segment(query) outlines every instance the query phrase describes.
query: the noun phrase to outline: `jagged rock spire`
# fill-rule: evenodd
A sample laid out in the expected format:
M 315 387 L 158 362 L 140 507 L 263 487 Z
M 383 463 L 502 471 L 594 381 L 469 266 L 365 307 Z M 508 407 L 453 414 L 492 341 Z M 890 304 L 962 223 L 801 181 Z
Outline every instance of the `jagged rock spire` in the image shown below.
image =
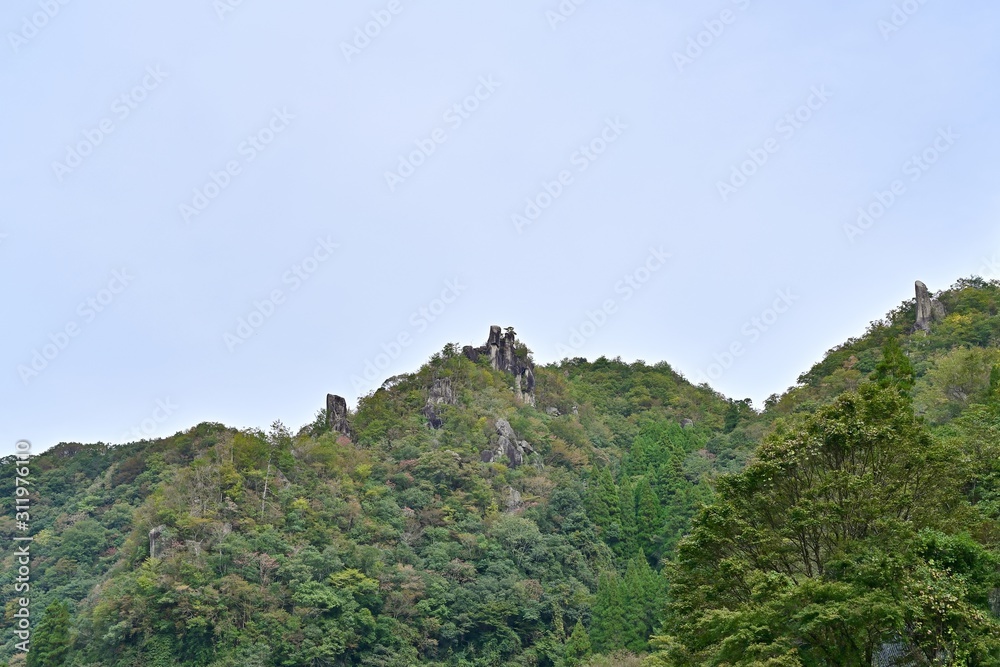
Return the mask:
M 435 379 L 428 391 L 428 397 L 425 406 L 421 413 L 426 417 L 431 428 L 437 429 L 442 427 L 443 421 L 438 413 L 437 406 L 444 405 L 456 405 L 456 400 L 455 393 L 450 378 L 439 378 Z
M 937 300 L 932 298 L 926 285 L 922 282 L 918 280 L 915 284 L 916 296 L 916 321 L 915 325 L 917 330 L 930 331 L 930 322 L 943 320 L 946 314 L 943 304 Z
M 521 401 L 529 405 L 535 406 L 533 364 L 529 359 L 518 356 L 516 349 L 516 335 L 513 329 L 509 327 L 504 333 L 499 325 L 491 325 L 486 345 L 476 348 L 467 345 L 463 349 L 463 354 L 471 360 L 476 361 L 483 355 L 488 355 L 492 367 L 496 370 L 501 370 L 514 376 L 514 389 L 516 397 Z
M 350 435 L 350 430 L 347 418 L 347 407 L 346 400 L 339 395 L 327 394 L 327 417 L 330 427 L 335 431 L 348 436 Z

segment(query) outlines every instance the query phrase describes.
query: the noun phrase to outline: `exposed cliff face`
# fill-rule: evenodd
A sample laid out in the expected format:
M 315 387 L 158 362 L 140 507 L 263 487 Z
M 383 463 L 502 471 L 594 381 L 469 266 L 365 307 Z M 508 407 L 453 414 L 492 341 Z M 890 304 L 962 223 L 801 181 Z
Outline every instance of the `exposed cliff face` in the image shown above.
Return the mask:
M 498 419 L 495 426 L 497 434 L 496 442 L 490 449 L 481 452 L 481 461 L 489 463 L 501 461 L 506 457 L 506 463 L 511 467 L 517 467 L 523 464 L 527 456 L 535 451 L 527 441 L 518 439 L 516 434 L 508 421 L 504 419 Z
M 148 534 L 149 538 L 149 548 L 150 558 L 157 558 L 159 552 L 157 548 L 159 546 L 158 541 L 168 527 L 165 525 L 160 525 L 150 530 Z
M 475 348 L 469 346 L 463 347 L 463 354 L 471 360 L 476 362 L 482 355 L 487 355 L 493 368 L 497 370 L 501 370 L 514 376 L 514 388 L 515 394 L 519 401 L 531 406 L 535 405 L 533 364 L 529 358 L 517 355 L 516 335 L 511 327 L 502 333 L 500 325 L 493 325 L 490 329 L 489 337 L 485 345 Z
M 335 431 L 345 435 L 350 436 L 350 430 L 347 418 L 347 409 L 346 400 L 342 397 L 337 395 L 327 394 L 327 417 L 330 427 Z
M 932 298 L 926 285 L 920 281 L 916 281 L 915 285 L 916 295 L 916 306 L 917 312 L 915 325 L 917 330 L 929 331 L 931 322 L 943 320 L 946 315 L 945 309 L 942 303 L 936 299 Z
M 450 378 L 435 379 L 429 390 L 426 404 L 421 413 L 428 419 L 429 425 L 436 430 L 444 424 L 436 409 L 436 406 L 445 405 L 455 405 L 456 401 L 455 395 Z

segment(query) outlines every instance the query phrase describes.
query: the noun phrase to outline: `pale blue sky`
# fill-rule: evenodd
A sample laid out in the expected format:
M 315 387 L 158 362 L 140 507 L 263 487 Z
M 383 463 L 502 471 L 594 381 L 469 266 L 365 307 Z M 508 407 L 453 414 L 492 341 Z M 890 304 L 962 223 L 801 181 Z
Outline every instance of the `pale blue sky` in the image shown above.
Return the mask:
M 414 369 L 447 342 L 482 344 L 490 324 L 513 325 L 541 364 L 569 355 L 665 361 L 691 379 L 707 378 L 724 394 L 761 400 L 786 388 L 827 350 L 911 296 L 916 278 L 937 290 L 970 273 L 999 275 L 988 265 L 998 253 L 1000 122 L 998 104 L 1000 7 L 990 2 L 788 1 L 585 2 L 563 21 L 555 18 L 560 2 L 271 2 L 192 0 L 156 3 L 8 0 L 0 12 L 0 85 L 4 131 L 0 137 L 0 270 L 6 289 L 0 381 L 0 454 L 25 437 L 39 450 L 64 440 L 119 442 L 143 435 L 164 436 L 206 420 L 261 428 L 278 418 L 294 429 L 311 420 L 328 391 L 354 399 L 389 376 Z M 847 231 L 861 208 L 884 207 L 882 218 Z

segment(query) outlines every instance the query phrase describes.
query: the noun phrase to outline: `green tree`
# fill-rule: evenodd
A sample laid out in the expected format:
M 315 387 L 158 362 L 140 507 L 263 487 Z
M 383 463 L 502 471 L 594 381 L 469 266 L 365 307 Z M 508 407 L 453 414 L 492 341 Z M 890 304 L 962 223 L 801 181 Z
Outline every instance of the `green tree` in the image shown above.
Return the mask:
M 620 507 L 619 514 L 621 525 L 619 540 L 615 547 L 615 552 L 623 561 L 635 554 L 638 547 L 635 496 L 635 489 L 628 477 L 623 475 L 619 492 L 619 499 Z
M 915 382 L 914 367 L 896 337 L 889 337 L 882 348 L 882 358 L 877 364 L 872 378 L 882 387 L 895 387 L 902 393 L 907 394 L 913 389 Z
M 660 576 L 650 566 L 646 559 L 640 554 L 630 560 L 622 583 L 625 613 L 624 618 L 624 631 L 622 641 L 625 648 L 635 653 L 645 653 L 649 647 L 648 639 L 659 626 L 662 619 L 660 611 L 662 603 L 663 593 Z
M 30 649 L 27 655 L 27 667 L 59 667 L 65 664 L 70 645 L 69 627 L 70 623 L 69 607 L 67 603 L 60 601 L 53 601 L 45 610 L 41 620 L 33 635 Z
M 752 406 L 752 398 L 746 398 L 742 400 L 731 400 L 724 418 L 724 432 L 729 433 L 736 429 L 741 422 L 750 419 L 755 413 Z
M 578 620 L 571 635 L 567 641 L 564 648 L 565 664 L 568 667 L 574 667 L 590 655 L 591 651 L 591 642 L 588 634 L 581 621 Z
M 597 591 L 592 609 L 592 620 L 590 634 L 593 651 L 601 653 L 608 653 L 623 647 L 622 639 L 625 632 L 626 616 L 624 590 L 620 577 L 614 571 L 603 574 L 600 578 Z
M 673 634 L 656 641 L 673 664 L 785 665 L 868 664 L 882 644 L 903 637 L 908 645 L 925 652 L 970 650 L 969 665 L 1000 658 L 1000 624 L 989 618 L 988 606 L 963 588 L 964 575 L 943 565 L 922 546 L 922 529 L 948 530 L 962 524 L 969 512 L 961 497 L 961 455 L 953 446 L 932 439 L 897 386 L 868 383 L 794 426 L 779 424 L 743 473 L 720 480 L 717 500 L 699 514 L 672 567 L 670 619 Z M 931 635 L 914 628 L 936 627 Z M 950 612 L 938 613 L 944 604 Z
M 661 512 L 659 500 L 646 477 L 642 477 L 635 488 L 636 508 L 637 540 L 639 546 L 647 558 L 654 558 L 658 553 L 661 531 Z
M 588 515 L 592 522 L 602 530 L 608 529 L 612 522 L 613 510 L 616 515 L 618 511 L 617 502 L 617 490 L 614 484 L 609 471 L 605 468 L 595 468 L 591 470 L 585 501 Z

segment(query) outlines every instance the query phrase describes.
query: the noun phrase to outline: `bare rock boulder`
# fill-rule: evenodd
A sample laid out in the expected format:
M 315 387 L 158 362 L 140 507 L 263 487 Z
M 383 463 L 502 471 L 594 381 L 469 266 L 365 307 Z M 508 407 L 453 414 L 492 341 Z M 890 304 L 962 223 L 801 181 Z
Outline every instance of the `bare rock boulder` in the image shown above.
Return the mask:
M 158 548 L 160 546 L 159 541 L 167 527 L 164 525 L 160 525 L 150 530 L 148 535 L 149 541 L 149 546 L 150 558 L 157 558 L 159 553 Z
M 510 467 L 518 467 L 524 463 L 528 455 L 535 452 L 533 448 L 526 440 L 518 440 L 516 433 L 506 419 L 497 419 L 496 426 L 497 438 L 492 448 L 481 453 L 481 460 L 488 463 L 502 462 L 504 458 Z
M 467 346 L 463 348 L 463 354 L 472 361 L 477 361 L 480 357 L 485 356 L 489 359 L 492 368 L 511 374 L 514 378 L 513 390 L 517 399 L 521 402 L 528 405 L 535 406 L 535 380 L 533 372 L 533 363 L 526 355 L 518 355 L 516 336 L 513 328 L 508 327 L 505 332 L 499 325 L 491 325 L 486 344 L 478 348 Z
M 442 427 L 443 421 L 440 416 L 438 406 L 445 405 L 456 405 L 456 396 L 450 378 L 439 378 L 434 380 L 428 392 L 428 397 L 422 412 L 431 428 L 438 429 Z
M 916 281 L 915 285 L 916 299 L 916 321 L 915 325 L 916 329 L 930 332 L 930 323 L 943 320 L 947 314 L 943 304 L 939 301 L 932 298 L 927 286 L 922 281 Z
M 344 435 L 350 436 L 350 429 L 348 421 L 348 414 L 346 400 L 342 397 L 337 395 L 327 394 L 327 418 L 331 429 Z

